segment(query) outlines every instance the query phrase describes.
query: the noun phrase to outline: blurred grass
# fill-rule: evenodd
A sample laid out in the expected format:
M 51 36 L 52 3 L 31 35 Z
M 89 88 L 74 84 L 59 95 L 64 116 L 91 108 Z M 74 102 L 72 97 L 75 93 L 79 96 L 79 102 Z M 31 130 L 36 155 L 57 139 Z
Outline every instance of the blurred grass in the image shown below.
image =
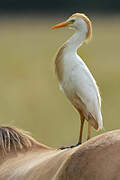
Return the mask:
M 59 90 L 57 80 L 54 73 L 54 57 L 59 46 L 71 35 L 72 31 L 66 29 L 56 30 L 54 31 L 49 28 L 58 22 L 59 18 L 37 17 L 30 18 L 28 17 L 0 17 L 0 86 L 0 124 L 6 124 L 13 125 L 31 132 L 35 138 L 41 142 L 54 147 L 73 144 L 77 143 L 77 141 L 79 134 L 79 129 L 80 123 L 78 113 L 73 109 L 71 105 L 65 97 Z M 100 17 L 93 17 L 93 40 L 87 45 L 85 45 L 79 49 L 79 53 L 89 67 L 97 82 L 100 88 L 101 95 L 103 100 L 102 103 L 102 108 L 104 124 L 104 130 L 98 133 L 94 131 L 92 133 L 93 136 L 109 130 L 120 128 L 120 120 L 119 116 L 120 106 L 120 52 L 119 48 L 120 28 L 119 18 L 114 17 L 110 18 Z M 86 122 L 84 133 L 84 141 L 86 137 L 87 124 Z

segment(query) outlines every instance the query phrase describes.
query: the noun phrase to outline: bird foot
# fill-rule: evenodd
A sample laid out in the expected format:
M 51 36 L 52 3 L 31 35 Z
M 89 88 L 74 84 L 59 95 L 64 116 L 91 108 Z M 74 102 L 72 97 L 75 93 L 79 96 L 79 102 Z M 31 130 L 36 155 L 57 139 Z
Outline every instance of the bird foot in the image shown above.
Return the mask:
M 79 146 L 81 143 L 77 143 L 76 145 L 68 146 L 63 146 L 58 149 L 62 150 L 72 148 Z

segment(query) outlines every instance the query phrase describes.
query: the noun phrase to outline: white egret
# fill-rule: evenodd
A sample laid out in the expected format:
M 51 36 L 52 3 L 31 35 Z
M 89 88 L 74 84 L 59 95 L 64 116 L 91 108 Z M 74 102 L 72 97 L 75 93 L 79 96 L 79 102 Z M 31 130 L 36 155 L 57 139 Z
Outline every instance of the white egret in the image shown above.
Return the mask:
M 86 41 L 90 39 L 91 39 L 92 33 L 92 27 L 91 22 L 87 16 L 83 14 L 79 13 L 76 13 L 69 17 L 67 21 L 61 23 L 51 27 L 54 29 L 64 27 L 69 27 L 75 29 L 75 32 L 71 38 L 67 40 L 59 50 L 56 57 L 55 62 L 55 67 L 60 86 L 64 93 L 70 101 L 72 104 L 78 111 L 80 115 L 81 119 L 81 123 L 79 140 L 77 145 L 81 144 L 82 140 L 83 127 L 85 119 L 88 121 L 88 134 L 87 139 L 91 138 L 90 137 L 91 126 L 97 130 L 101 130 L 103 126 L 101 110 L 101 99 L 98 88 L 96 84 L 96 82 L 85 63 L 83 61 L 78 55 L 77 53 L 77 49 Z

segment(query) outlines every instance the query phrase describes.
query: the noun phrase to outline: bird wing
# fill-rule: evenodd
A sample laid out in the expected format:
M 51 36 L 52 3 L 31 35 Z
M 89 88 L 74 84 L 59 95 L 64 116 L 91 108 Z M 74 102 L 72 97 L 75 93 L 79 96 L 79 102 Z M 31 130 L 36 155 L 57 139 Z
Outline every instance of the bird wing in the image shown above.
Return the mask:
M 101 122 L 102 121 L 101 110 L 101 100 L 98 88 L 94 79 L 92 75 L 87 67 L 84 63 L 85 62 L 79 62 L 76 67 L 72 70 L 71 76 L 71 80 L 74 87 L 75 92 L 77 95 L 82 101 L 85 105 L 88 111 L 95 119 L 96 120 Z

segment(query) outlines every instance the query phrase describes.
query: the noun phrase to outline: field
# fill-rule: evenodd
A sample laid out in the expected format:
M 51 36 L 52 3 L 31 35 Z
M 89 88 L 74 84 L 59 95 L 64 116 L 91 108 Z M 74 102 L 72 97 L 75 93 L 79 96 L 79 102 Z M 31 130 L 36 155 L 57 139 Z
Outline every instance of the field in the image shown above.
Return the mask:
M 72 31 L 67 29 L 51 30 L 51 26 L 61 21 L 60 14 L 58 18 L 39 16 L 34 17 L 30 16 L 15 17 L 1 16 L 0 19 L 0 119 L 1 125 L 12 125 L 31 132 L 34 137 L 42 143 L 54 147 L 58 147 L 62 145 L 69 145 L 77 143 L 77 138 L 78 140 L 80 122 L 78 113 L 73 108 L 66 98 L 59 89 L 56 77 L 54 73 L 54 57 L 58 48 L 72 33 Z M 94 76 L 100 88 L 102 99 L 102 111 L 104 123 L 104 128 L 100 133 L 92 131 L 92 136 L 111 130 L 120 128 L 120 120 L 119 116 L 120 108 L 120 49 L 119 45 L 120 33 L 120 28 L 119 17 L 116 16 L 112 17 L 99 17 L 94 15 L 90 17 L 93 19 L 93 37 L 92 41 L 80 48 L 79 53 L 86 63 Z M 84 132 L 84 141 L 86 137 L 87 124 L 86 122 Z

